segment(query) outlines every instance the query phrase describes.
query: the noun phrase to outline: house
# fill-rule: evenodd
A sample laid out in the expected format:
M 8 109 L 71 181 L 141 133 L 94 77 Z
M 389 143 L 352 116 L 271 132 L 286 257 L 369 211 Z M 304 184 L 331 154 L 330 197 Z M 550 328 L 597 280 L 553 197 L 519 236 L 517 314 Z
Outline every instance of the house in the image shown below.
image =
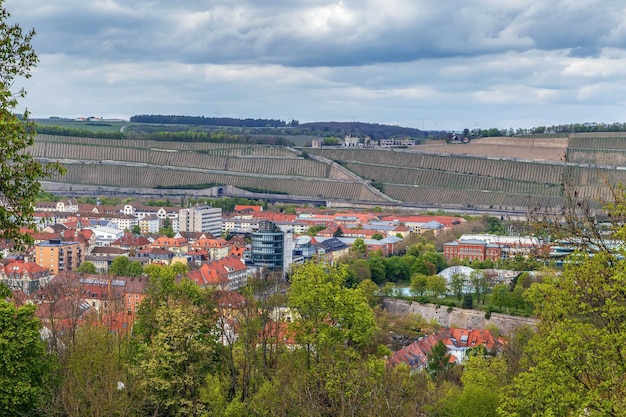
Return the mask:
M 221 259 L 227 256 L 230 252 L 230 248 L 228 243 L 225 239 L 221 238 L 207 239 L 209 238 L 200 239 L 191 245 L 192 249 L 200 250 L 204 250 L 208 252 L 210 260 L 214 260 Z
M 151 248 L 157 248 L 166 249 L 173 253 L 178 254 L 182 254 L 186 253 L 189 249 L 189 244 L 186 239 L 182 238 L 170 238 L 165 236 L 161 236 L 152 243 L 150 245 Z
M 34 293 L 45 286 L 55 276 L 49 270 L 33 262 L 26 262 L 21 259 L 5 259 L 0 265 L 0 283 L 5 284 L 11 291 L 21 291 L 27 295 Z
M 88 302 L 95 311 L 99 312 L 106 310 L 117 312 L 123 312 L 124 308 L 124 298 L 126 281 L 118 278 L 113 279 L 109 277 L 103 278 L 97 275 L 86 275 L 79 278 L 79 282 L 84 300 Z
M 201 267 L 188 273 L 188 277 L 202 287 L 207 286 L 212 286 L 224 291 L 228 291 L 238 289 L 246 284 L 249 271 L 244 262 L 235 256 L 231 255 L 218 260 L 214 260 L 202 265 Z
M 340 258 L 348 254 L 349 252 L 349 246 L 344 243 L 336 237 L 319 241 L 315 245 L 317 249 L 317 254 L 320 260 L 324 262 L 328 263 L 332 265 Z
M 389 364 L 394 366 L 402 363 L 406 364 L 414 371 L 421 370 L 427 368 L 428 362 L 428 355 L 436 344 L 440 341 L 446 346 L 448 352 L 451 356 L 451 361 L 458 363 L 462 363 L 465 359 L 469 350 L 473 348 L 482 347 L 492 352 L 501 350 L 504 344 L 503 339 L 495 337 L 489 330 L 485 330 L 452 328 L 446 328 L 412 343 L 397 351 L 389 358 Z
M 137 251 L 136 256 L 144 259 L 148 259 L 150 264 L 151 263 L 166 265 L 170 265 L 175 255 L 170 251 L 166 249 L 160 248 L 145 248 Z
M 125 232 L 122 236 L 111 243 L 109 246 L 125 250 L 132 256 L 133 256 L 136 251 L 145 248 L 149 246 L 151 242 L 144 236 L 136 236 L 129 232 Z

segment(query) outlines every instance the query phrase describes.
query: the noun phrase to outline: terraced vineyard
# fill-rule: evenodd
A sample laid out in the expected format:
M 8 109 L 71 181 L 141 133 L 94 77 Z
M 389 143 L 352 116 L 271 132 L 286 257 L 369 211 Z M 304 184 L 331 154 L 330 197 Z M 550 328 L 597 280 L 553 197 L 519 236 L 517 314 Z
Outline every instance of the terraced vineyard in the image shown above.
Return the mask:
M 566 160 L 570 162 L 589 164 L 620 166 L 626 165 L 626 132 L 618 133 L 595 133 L 591 134 L 587 133 L 573 134 L 570 139 L 570 144 L 567 151 Z
M 293 177 L 262 177 L 252 174 L 228 174 L 213 172 L 183 171 L 150 167 L 140 167 L 99 164 L 97 165 L 69 165 L 67 174 L 63 176 L 58 175 L 51 179 L 52 181 L 68 183 L 87 184 L 105 186 L 137 188 L 190 188 L 195 185 L 231 185 L 245 189 L 262 190 L 269 193 L 285 194 L 353 201 L 384 201 L 384 199 L 373 193 L 362 184 L 353 182 L 339 181 L 317 178 L 304 179 Z
M 176 188 L 191 189 L 217 185 L 230 185 L 249 190 L 333 200 L 354 201 L 382 204 L 396 202 L 424 206 L 456 208 L 486 208 L 508 210 L 523 210 L 529 206 L 558 207 L 563 204 L 563 183 L 569 184 L 581 197 L 594 200 L 610 198 L 608 184 L 626 183 L 626 133 L 606 134 L 573 134 L 569 137 L 489 138 L 471 148 L 480 155 L 444 153 L 440 150 L 461 150 L 463 145 L 432 144 L 400 150 L 339 148 L 326 149 L 306 149 L 310 159 L 300 151 L 284 147 L 244 144 L 203 143 L 77 138 L 40 135 L 30 150 L 34 156 L 43 160 L 62 160 L 67 166 L 67 175 L 53 178 L 57 182 L 103 186 L 145 188 Z M 542 155 L 541 149 L 553 156 Z
M 285 147 L 257 145 L 120 140 L 64 137 L 39 135 L 34 145 L 28 148 L 32 155 L 43 160 L 61 160 L 67 168 L 67 175 L 51 178 L 52 182 L 134 188 L 173 188 L 192 189 L 214 185 L 228 185 L 261 192 L 304 196 L 325 199 L 378 202 L 387 200 L 366 183 L 357 181 L 349 175 L 326 163 L 303 157 L 296 151 Z

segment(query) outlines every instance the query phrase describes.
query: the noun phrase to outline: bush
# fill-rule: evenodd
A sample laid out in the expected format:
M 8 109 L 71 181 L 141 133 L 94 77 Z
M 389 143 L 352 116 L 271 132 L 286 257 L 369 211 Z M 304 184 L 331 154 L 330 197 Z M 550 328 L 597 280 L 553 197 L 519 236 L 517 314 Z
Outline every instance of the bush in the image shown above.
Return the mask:
M 491 306 L 488 306 L 485 313 L 485 319 L 490 319 L 492 313 L 492 309 Z

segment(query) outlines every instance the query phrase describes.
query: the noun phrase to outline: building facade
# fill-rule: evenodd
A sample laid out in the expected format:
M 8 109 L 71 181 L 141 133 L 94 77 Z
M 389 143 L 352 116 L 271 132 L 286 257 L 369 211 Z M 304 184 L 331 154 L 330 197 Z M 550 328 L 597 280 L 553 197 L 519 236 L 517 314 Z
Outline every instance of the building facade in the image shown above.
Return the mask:
M 500 245 L 487 243 L 486 241 L 477 239 L 466 239 L 444 244 L 444 256 L 446 260 L 459 259 L 472 261 L 477 260 L 483 261 L 486 260 L 496 261 L 502 258 L 502 250 Z
M 197 232 L 210 233 L 215 237 L 219 237 L 222 232 L 222 209 L 205 206 L 200 206 L 196 207 L 181 209 L 179 213 L 179 222 L 178 227 L 180 232 Z
M 84 256 L 84 248 L 82 244 L 75 242 L 66 242 L 59 239 L 52 239 L 35 245 L 35 262 L 42 267 L 47 269 L 54 274 L 64 271 L 70 271 L 76 269 L 83 262 Z
M 261 221 L 259 224 L 259 229 L 251 234 L 251 249 L 250 256 L 252 263 L 255 267 L 261 267 L 272 270 L 284 268 L 284 233 L 277 227 L 275 223 L 267 221 Z

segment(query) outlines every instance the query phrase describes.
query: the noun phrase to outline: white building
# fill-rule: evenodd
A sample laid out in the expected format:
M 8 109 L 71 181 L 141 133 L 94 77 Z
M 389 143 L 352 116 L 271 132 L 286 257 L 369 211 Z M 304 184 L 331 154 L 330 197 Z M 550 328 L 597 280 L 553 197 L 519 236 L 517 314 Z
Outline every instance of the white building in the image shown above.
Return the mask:
M 95 227 L 91 229 L 95 237 L 96 241 L 96 246 L 110 246 L 111 243 L 116 240 L 123 236 L 123 231 L 116 228 L 106 227 Z
M 200 232 L 204 233 L 208 232 L 217 237 L 221 236 L 222 228 L 222 209 L 205 206 L 198 206 L 179 210 L 178 229 L 182 232 Z

